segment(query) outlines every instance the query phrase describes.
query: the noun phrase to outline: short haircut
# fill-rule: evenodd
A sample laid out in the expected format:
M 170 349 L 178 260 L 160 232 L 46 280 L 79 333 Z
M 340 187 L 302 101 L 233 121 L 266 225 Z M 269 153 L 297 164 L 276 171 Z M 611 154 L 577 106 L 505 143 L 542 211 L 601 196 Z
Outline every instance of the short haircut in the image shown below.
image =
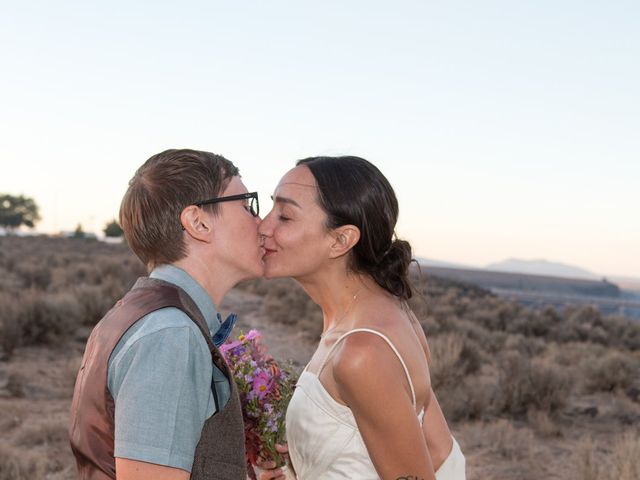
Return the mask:
M 180 215 L 184 208 L 199 201 L 220 196 L 229 183 L 232 177 L 239 175 L 239 170 L 233 163 L 221 156 L 208 152 L 185 149 L 170 149 L 152 156 L 136 171 L 122 200 L 120 210 L 120 223 L 130 248 L 146 266 L 149 271 L 161 264 L 169 264 L 183 258 L 186 254 Z M 218 205 L 214 204 L 206 207 L 216 215 Z

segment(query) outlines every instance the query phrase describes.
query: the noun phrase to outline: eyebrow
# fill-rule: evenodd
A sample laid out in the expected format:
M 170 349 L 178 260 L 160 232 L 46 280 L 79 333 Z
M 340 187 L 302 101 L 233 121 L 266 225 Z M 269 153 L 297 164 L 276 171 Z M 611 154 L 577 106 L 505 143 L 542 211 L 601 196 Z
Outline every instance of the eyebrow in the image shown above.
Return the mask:
M 290 204 L 295 206 L 299 208 L 301 208 L 301 207 L 296 201 L 292 199 L 287 197 L 277 196 L 271 196 L 271 198 L 275 203 L 279 203 Z

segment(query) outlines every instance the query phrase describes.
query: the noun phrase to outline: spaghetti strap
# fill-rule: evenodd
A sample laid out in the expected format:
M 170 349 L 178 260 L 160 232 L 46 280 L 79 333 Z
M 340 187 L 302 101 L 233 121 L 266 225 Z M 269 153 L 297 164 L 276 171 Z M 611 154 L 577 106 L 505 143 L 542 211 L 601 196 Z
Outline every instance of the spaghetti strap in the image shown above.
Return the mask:
M 362 332 L 366 332 L 374 334 L 384 339 L 393 351 L 399 360 L 404 370 L 411 390 L 413 407 L 415 407 L 416 403 L 416 399 L 415 390 L 407 367 L 402 357 L 397 349 L 387 336 L 376 330 L 365 328 L 357 328 L 344 333 L 336 341 L 331 347 L 323 360 L 317 373 L 317 377 L 319 377 L 326 363 L 336 347 L 346 337 L 353 333 Z

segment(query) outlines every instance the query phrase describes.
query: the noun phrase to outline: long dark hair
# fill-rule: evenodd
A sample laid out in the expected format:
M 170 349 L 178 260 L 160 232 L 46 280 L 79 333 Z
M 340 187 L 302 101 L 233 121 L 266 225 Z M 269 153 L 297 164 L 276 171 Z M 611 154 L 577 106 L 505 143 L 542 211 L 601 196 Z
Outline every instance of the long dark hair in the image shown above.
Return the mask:
M 412 259 L 411 245 L 406 241 L 397 239 L 394 232 L 399 210 L 396 195 L 391 185 L 379 169 L 365 159 L 353 156 L 340 157 L 313 157 L 301 160 L 295 164 L 307 166 L 315 178 L 319 192 L 319 204 L 328 215 L 327 228 L 332 229 L 349 224 L 360 228 L 360 241 L 353 247 L 349 266 L 354 272 L 367 273 L 383 288 L 392 294 L 404 300 L 411 298 L 412 290 L 408 275 L 409 266 Z

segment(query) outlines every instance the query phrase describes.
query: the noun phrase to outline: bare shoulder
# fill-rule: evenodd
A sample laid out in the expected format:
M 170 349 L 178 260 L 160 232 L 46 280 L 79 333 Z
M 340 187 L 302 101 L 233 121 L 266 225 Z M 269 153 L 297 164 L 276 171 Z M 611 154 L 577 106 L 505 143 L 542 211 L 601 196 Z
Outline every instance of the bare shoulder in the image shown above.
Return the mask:
M 344 339 L 336 350 L 332 364 L 332 370 L 333 376 L 340 391 L 348 393 L 358 391 L 370 393 L 377 388 L 383 388 L 386 380 L 392 380 L 397 373 L 394 368 L 393 358 L 394 354 L 388 347 L 384 339 L 377 335 L 366 332 L 355 332 Z M 375 376 L 370 374 L 376 372 Z

